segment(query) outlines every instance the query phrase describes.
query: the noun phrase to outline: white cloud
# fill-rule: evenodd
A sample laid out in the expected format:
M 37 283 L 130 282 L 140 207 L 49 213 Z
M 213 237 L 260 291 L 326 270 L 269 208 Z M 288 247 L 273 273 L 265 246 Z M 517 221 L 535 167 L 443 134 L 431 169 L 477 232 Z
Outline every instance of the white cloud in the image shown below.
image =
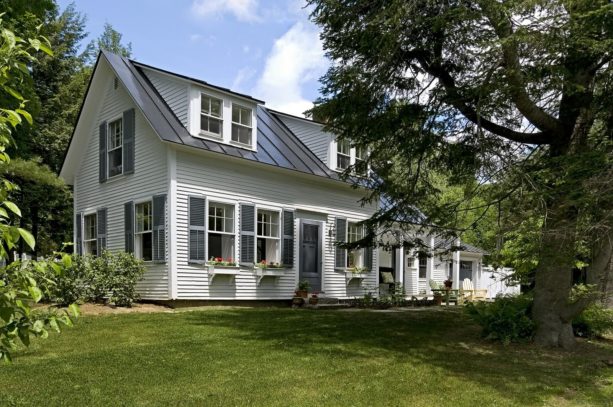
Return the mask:
M 325 71 L 328 65 L 316 27 L 297 22 L 285 34 L 276 40 L 272 50 L 266 61 L 264 70 L 258 81 L 253 93 L 264 100 L 269 107 L 292 114 L 301 115 L 306 110 L 312 107 L 312 101 L 306 99 L 302 93 L 302 86 L 307 82 L 318 79 Z
M 249 80 L 254 76 L 256 72 L 253 68 L 249 67 L 244 67 L 239 70 L 236 75 L 230 89 L 234 91 L 242 92 L 242 86 L 244 82 Z
M 256 0 L 194 0 L 192 3 L 192 10 L 196 15 L 204 18 L 213 17 L 217 17 L 227 13 L 233 14 L 235 18 L 240 21 L 257 21 L 260 19 L 257 13 L 258 4 Z

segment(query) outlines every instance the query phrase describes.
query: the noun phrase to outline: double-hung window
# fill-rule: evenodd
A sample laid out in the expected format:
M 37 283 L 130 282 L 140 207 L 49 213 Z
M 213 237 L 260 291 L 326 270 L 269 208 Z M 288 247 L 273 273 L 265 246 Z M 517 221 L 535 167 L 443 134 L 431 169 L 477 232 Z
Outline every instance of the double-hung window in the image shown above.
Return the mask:
M 231 205 L 213 202 L 209 202 L 208 217 L 208 254 L 209 258 L 220 259 L 234 263 L 235 261 L 235 206 Z
M 152 259 L 153 244 L 152 227 L 152 205 L 151 201 L 140 203 L 135 205 L 135 213 L 136 217 L 135 222 L 135 243 L 134 247 L 135 251 L 135 256 L 145 261 L 151 261 Z
M 257 245 L 256 262 L 259 263 L 264 261 L 267 263 L 280 263 L 280 213 L 276 211 L 257 209 Z
M 427 256 L 425 255 L 419 255 L 418 262 L 418 275 L 420 279 L 425 279 L 427 276 Z
M 355 147 L 355 162 L 354 164 L 356 168 L 356 172 L 360 175 L 364 175 L 367 173 L 366 168 L 361 168 L 366 157 L 366 148 L 362 147 Z
M 353 249 L 348 252 L 347 259 L 347 268 L 359 268 L 364 267 L 364 249 Z M 347 231 L 347 241 L 350 243 L 358 241 L 364 238 L 364 226 L 356 223 L 348 222 Z
M 123 156 L 122 152 L 123 148 L 123 120 L 120 118 L 109 123 L 108 128 L 108 146 L 107 150 L 108 160 L 108 176 L 109 178 L 123 173 Z
M 232 108 L 232 133 L 231 140 L 234 142 L 250 146 L 252 145 L 252 110 L 233 103 Z
M 349 140 L 337 140 L 337 161 L 336 165 L 338 170 L 346 170 L 351 165 L 351 161 L 350 152 L 351 148 Z
M 223 101 L 221 100 L 205 94 L 201 94 L 201 111 L 200 130 L 202 134 L 219 138 L 223 137 L 222 136 L 223 121 L 222 112 Z
M 94 256 L 98 255 L 97 246 L 97 214 L 84 215 L 84 225 L 83 248 L 83 253 L 86 254 L 94 255 Z

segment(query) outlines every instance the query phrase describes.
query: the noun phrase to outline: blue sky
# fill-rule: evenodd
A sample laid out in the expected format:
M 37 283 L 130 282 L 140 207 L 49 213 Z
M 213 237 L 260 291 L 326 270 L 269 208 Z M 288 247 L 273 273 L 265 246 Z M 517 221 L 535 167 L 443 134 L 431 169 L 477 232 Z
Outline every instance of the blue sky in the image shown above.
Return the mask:
M 101 33 L 105 22 L 112 24 L 123 36 L 124 42 L 132 42 L 133 57 L 140 62 L 204 80 L 264 100 L 267 106 L 294 114 L 299 114 L 309 108 L 318 95 L 319 79 L 328 66 L 318 35 L 318 28 L 308 20 L 308 11 L 303 8 L 305 0 L 107 0 L 103 1 L 76 0 L 76 8 L 87 16 L 88 41 Z M 58 0 L 62 9 L 73 1 Z

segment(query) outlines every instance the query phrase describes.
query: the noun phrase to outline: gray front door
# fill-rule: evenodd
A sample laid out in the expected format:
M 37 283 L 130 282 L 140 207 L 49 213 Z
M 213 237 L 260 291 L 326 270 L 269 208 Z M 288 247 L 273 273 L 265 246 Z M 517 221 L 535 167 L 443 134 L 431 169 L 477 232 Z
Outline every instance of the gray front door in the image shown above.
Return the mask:
M 312 221 L 302 221 L 300 227 L 299 280 L 308 280 L 312 291 L 321 291 L 321 239 L 320 237 L 321 223 Z
M 472 262 L 470 261 L 460 261 L 460 268 L 459 273 L 460 287 L 464 279 L 468 279 L 473 280 L 472 271 Z

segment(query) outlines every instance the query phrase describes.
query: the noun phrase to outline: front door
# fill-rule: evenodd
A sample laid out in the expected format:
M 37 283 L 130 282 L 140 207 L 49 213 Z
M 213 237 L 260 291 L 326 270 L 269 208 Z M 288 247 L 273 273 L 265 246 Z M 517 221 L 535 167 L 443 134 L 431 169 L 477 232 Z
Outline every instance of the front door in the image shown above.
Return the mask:
M 308 280 L 312 291 L 321 291 L 321 236 L 320 238 L 321 225 L 319 222 L 302 220 L 300 229 L 299 280 Z

